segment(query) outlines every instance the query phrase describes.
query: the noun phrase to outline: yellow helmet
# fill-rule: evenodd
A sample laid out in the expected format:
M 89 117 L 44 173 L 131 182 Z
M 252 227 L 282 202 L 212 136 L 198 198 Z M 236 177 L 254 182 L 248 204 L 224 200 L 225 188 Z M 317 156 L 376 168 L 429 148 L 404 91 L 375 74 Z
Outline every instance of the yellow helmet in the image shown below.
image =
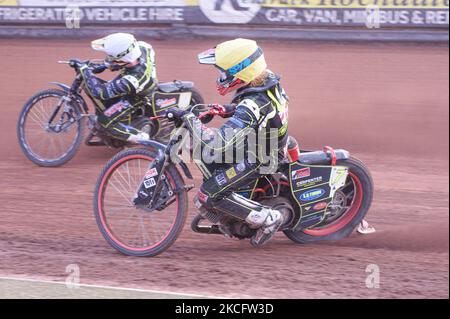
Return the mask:
M 215 48 L 199 54 L 198 59 L 201 64 L 212 64 L 216 66 L 222 74 L 217 81 L 218 92 L 223 95 L 229 92 L 245 85 L 249 83 L 255 79 L 266 70 L 267 66 L 262 49 L 257 45 L 256 41 L 241 38 L 221 43 Z

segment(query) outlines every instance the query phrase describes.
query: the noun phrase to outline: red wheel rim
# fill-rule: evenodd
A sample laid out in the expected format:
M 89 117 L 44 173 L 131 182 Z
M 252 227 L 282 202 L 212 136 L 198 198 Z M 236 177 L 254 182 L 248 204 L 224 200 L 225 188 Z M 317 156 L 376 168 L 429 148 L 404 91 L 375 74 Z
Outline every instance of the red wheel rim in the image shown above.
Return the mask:
M 353 200 L 349 209 L 337 220 L 328 226 L 318 229 L 306 229 L 302 232 L 308 235 L 317 237 L 320 236 L 326 236 L 339 231 L 349 224 L 357 214 L 361 206 L 363 198 L 363 187 L 361 182 L 359 178 L 353 173 L 349 171 L 349 175 L 353 182 L 355 194 Z
M 118 246 L 124 249 L 137 252 L 140 252 L 155 248 L 163 242 L 168 237 L 175 225 L 177 213 L 176 213 L 171 225 L 167 231 L 164 235 L 162 239 L 155 243 L 151 245 L 142 247 L 133 247 L 126 244 L 119 240 L 112 230 L 110 228 L 106 220 L 105 215 L 103 208 L 103 200 L 104 196 L 105 184 L 109 179 L 111 177 L 111 173 L 121 164 L 127 161 L 134 159 L 138 159 L 149 160 L 149 157 L 142 155 L 137 154 L 125 157 L 121 159 L 112 165 L 104 175 L 104 177 L 101 182 L 97 202 L 99 213 L 100 222 L 103 228 L 106 232 L 111 240 Z M 166 174 L 169 180 L 172 187 L 175 188 L 175 184 L 170 174 Z M 177 194 L 176 207 L 176 212 L 178 212 L 179 199 Z

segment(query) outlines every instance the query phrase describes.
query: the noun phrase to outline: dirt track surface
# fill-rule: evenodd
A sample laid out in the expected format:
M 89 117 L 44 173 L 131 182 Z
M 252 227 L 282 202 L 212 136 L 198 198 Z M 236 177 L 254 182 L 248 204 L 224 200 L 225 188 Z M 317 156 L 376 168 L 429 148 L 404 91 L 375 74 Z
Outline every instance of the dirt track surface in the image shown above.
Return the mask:
M 102 166 L 115 152 L 107 149 L 83 147 L 74 160 L 61 168 L 47 169 L 35 166 L 24 157 L 17 143 L 15 129 L 18 115 L 25 101 L 38 90 L 48 88 L 51 81 L 71 82 L 71 70 L 54 62 L 72 57 L 91 58 L 92 54 L 87 41 L 21 41 L 0 40 L 2 78 L 1 82 L 2 102 L 0 153 L 0 276 L 26 277 L 64 281 L 66 265 L 79 264 L 82 283 L 120 286 L 229 297 L 314 298 L 320 297 L 349 298 L 449 298 L 448 273 L 449 228 L 448 105 L 448 47 L 425 46 L 364 45 L 262 43 L 272 69 L 283 76 L 283 83 L 291 98 L 290 119 L 290 134 L 297 137 L 305 149 L 317 149 L 325 145 L 346 148 L 367 163 L 372 172 L 376 187 L 374 203 L 366 219 L 379 230 L 376 234 L 365 236 L 354 235 L 344 240 L 304 246 L 296 245 L 280 234 L 264 247 L 255 250 L 248 242 L 192 233 L 187 223 L 181 236 L 171 249 L 156 258 L 133 258 L 122 256 L 107 245 L 98 230 L 92 213 L 92 200 L 94 184 Z M 208 101 L 226 102 L 215 94 L 213 84 L 216 75 L 213 70 L 196 64 L 195 54 L 212 46 L 215 40 L 179 43 L 153 42 L 157 55 L 160 80 L 184 79 L 194 81 Z M 376 264 L 380 269 L 380 289 L 366 288 L 366 266 Z M 189 223 L 195 212 L 191 206 Z

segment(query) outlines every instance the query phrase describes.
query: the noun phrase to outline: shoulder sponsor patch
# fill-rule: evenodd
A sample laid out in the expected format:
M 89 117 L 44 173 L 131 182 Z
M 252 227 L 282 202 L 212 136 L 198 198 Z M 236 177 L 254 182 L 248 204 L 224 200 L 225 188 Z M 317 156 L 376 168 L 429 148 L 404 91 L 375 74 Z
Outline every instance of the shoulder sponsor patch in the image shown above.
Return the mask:
M 129 75 L 127 75 L 122 78 L 125 79 L 133 86 L 135 90 L 138 90 L 139 86 L 139 82 L 137 78 L 133 76 Z
M 259 120 L 260 116 L 260 110 L 258 104 L 256 104 L 256 102 L 250 99 L 245 99 L 237 106 L 240 107 L 244 107 L 251 112 L 252 115 L 254 116 L 256 120 Z

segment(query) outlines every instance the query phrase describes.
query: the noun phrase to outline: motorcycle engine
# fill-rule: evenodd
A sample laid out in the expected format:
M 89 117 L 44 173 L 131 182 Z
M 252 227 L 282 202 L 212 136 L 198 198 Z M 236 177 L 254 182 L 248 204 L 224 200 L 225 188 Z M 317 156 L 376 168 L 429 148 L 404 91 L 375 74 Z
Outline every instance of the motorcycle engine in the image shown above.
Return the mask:
M 250 228 L 248 225 L 243 222 L 229 217 L 223 213 L 216 211 L 206 211 L 202 216 L 207 219 L 214 224 L 218 225 L 221 232 L 225 235 L 229 237 L 235 237 L 240 239 L 249 238 L 254 234 L 255 230 Z

